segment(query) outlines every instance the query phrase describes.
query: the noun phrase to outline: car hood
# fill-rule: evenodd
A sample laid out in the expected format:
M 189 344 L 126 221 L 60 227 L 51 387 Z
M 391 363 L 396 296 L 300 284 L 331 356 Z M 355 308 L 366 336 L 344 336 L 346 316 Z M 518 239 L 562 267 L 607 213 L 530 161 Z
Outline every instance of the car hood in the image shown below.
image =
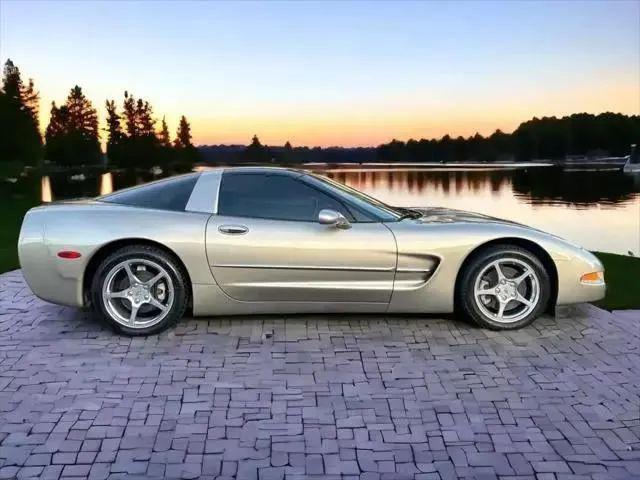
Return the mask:
M 427 208 L 410 208 L 420 212 L 423 216 L 413 221 L 418 223 L 496 223 L 523 226 L 523 225 L 512 221 L 501 219 L 478 213 L 441 207 L 431 207 Z
M 403 222 L 409 222 L 417 227 L 435 224 L 478 224 L 502 226 L 516 227 L 521 233 L 523 229 L 530 232 L 535 232 L 544 236 L 558 240 L 577 248 L 583 250 L 583 248 L 561 237 L 530 226 L 513 221 L 498 218 L 478 213 L 441 207 L 417 207 L 419 208 L 412 207 L 411 210 L 419 211 L 422 215 L 420 218 L 403 220 Z

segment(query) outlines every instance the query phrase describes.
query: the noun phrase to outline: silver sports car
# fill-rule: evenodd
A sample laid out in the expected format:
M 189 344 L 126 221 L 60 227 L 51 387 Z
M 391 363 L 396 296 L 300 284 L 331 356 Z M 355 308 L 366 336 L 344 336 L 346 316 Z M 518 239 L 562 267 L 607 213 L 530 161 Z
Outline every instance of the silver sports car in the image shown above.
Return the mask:
M 554 305 L 599 300 L 605 293 L 603 266 L 593 254 L 558 237 L 515 223 L 473 213 L 437 208 L 420 209 L 392 207 L 324 176 L 292 169 L 246 167 L 215 169 L 179 176 L 115 192 L 92 200 L 62 202 L 34 208 L 25 215 L 19 240 L 19 256 L 25 279 L 37 297 L 56 303 L 80 307 L 91 305 L 116 330 L 133 336 L 155 333 L 175 324 L 189 307 L 195 315 L 223 315 L 256 313 L 370 312 L 406 313 L 413 312 L 457 312 L 490 329 L 515 329 L 526 325 Z

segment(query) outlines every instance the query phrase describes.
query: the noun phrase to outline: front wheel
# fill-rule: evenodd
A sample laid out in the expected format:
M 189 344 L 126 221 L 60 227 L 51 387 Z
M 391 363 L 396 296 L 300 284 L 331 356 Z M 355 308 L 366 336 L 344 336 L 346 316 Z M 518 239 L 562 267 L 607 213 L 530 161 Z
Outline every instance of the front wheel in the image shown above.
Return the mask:
M 92 282 L 92 298 L 95 309 L 116 331 L 129 335 L 146 335 L 159 332 L 176 323 L 182 316 L 186 308 L 188 291 L 185 277 L 179 264 L 171 255 L 160 249 L 148 246 L 125 246 L 107 257 L 98 268 Z
M 481 252 L 473 258 L 462 273 L 457 294 L 457 304 L 465 315 L 481 326 L 496 330 L 518 329 L 531 323 L 546 309 L 550 295 L 550 279 L 546 270 L 538 258 L 527 249 L 506 245 L 496 245 Z

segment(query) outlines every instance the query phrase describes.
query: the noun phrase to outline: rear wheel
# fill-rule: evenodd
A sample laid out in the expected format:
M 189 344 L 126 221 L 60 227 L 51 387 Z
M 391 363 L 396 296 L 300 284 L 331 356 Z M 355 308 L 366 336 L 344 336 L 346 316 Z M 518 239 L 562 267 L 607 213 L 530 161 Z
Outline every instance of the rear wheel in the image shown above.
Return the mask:
M 550 278 L 540 260 L 528 250 L 510 245 L 497 245 L 488 248 L 475 255 L 462 273 L 457 294 L 457 304 L 464 314 L 481 326 L 496 330 L 516 329 L 527 325 L 534 321 L 545 309 L 550 296 Z
M 116 330 L 127 335 L 146 335 L 159 332 L 176 323 L 183 316 L 187 303 L 188 290 L 185 277 L 178 262 L 170 255 L 161 249 L 141 245 L 124 247 L 109 255 L 99 266 L 92 282 L 92 296 L 93 304 L 98 313 Z

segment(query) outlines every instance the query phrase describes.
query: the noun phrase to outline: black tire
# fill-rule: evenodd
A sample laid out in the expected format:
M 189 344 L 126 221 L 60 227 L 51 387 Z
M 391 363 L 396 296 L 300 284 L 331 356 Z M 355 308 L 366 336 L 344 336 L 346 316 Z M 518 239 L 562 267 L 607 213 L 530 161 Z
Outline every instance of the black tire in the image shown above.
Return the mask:
M 91 289 L 92 304 L 97 314 L 118 333 L 130 336 L 141 336 L 153 334 L 160 332 L 175 325 L 183 316 L 188 304 L 189 296 L 188 280 L 183 268 L 174 256 L 159 248 L 145 245 L 133 245 L 120 248 L 105 258 L 98 267 L 92 280 Z M 124 324 L 116 318 L 117 313 L 112 313 L 103 296 L 103 288 L 108 275 L 119 265 L 127 261 L 152 262 L 149 264 L 159 266 L 165 271 L 169 278 L 164 280 L 172 287 L 172 300 L 163 318 L 153 325 L 133 328 Z M 130 300 L 122 299 L 121 304 L 122 308 L 131 310 Z M 153 311 L 153 307 L 141 305 L 140 310 L 144 307 Z
M 489 246 L 472 256 L 462 272 L 456 293 L 456 309 L 465 316 L 482 327 L 494 330 L 511 330 L 521 328 L 530 324 L 544 312 L 548 304 L 551 291 L 551 283 L 549 275 L 539 258 L 527 249 L 507 244 Z M 509 261 L 510 258 L 522 263 L 514 263 L 514 271 L 521 265 L 526 265 L 534 272 L 538 285 L 537 294 L 531 293 L 532 298 L 537 299 L 529 305 L 522 304 L 517 300 L 505 302 L 505 313 L 509 313 L 508 307 L 514 311 L 513 315 L 514 321 L 497 321 L 498 313 L 493 316 L 488 314 L 499 309 L 500 301 L 498 294 L 486 295 L 476 299 L 475 291 L 476 283 L 484 281 L 491 265 L 498 260 Z M 510 294 L 518 295 L 519 290 L 534 292 L 534 275 L 524 281 L 522 286 L 516 286 L 516 291 L 510 290 Z M 522 305 L 522 318 L 518 318 L 518 305 Z M 507 283 L 514 278 L 506 278 Z M 496 278 L 496 287 L 500 286 Z M 494 290 L 493 285 L 488 288 Z M 482 273 L 482 278 L 477 280 Z

